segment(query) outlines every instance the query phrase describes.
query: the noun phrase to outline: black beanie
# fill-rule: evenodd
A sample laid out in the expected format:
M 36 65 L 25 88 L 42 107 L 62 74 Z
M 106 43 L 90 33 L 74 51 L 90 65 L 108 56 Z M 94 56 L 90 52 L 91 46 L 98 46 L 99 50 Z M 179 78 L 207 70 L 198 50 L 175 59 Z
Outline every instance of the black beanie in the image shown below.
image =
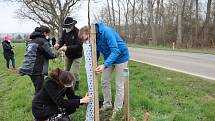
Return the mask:
M 35 32 L 39 32 L 44 33 L 42 32 L 50 33 L 50 31 L 49 27 L 45 26 L 41 25 L 43 26 L 37 27 L 35 28 Z

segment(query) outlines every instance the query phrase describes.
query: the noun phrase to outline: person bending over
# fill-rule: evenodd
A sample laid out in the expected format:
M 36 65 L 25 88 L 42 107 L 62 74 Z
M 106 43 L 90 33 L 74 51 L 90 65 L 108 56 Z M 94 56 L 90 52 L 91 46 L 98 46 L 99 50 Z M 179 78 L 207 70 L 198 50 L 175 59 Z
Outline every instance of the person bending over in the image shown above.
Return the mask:
M 102 78 L 101 82 L 102 86 L 102 91 L 104 100 L 103 105 L 100 111 L 105 111 L 111 109 L 112 109 L 112 102 L 111 85 L 111 81 L 114 70 L 115 70 L 115 81 L 116 85 L 115 90 L 116 88 L 115 98 L 112 117 L 110 118 L 114 118 L 116 116 L 116 112 L 117 112 L 122 109 L 124 98 L 124 84 L 123 69 L 127 68 L 127 64 L 129 60 L 129 53 L 127 44 L 125 42 L 120 36 L 114 29 L 110 27 L 105 25 L 102 21 L 99 21 L 99 22 L 95 24 L 96 32 L 96 39 L 97 57 L 98 60 L 100 52 L 103 55 L 104 59 L 104 63 L 100 65 L 94 70 L 98 73 L 102 73 Z M 89 32 L 89 28 L 86 26 L 80 29 L 79 33 L 79 37 L 82 42 L 84 42 L 89 39 L 88 38 Z
M 50 29 L 46 26 L 41 26 L 35 28 L 34 32 L 31 33 L 30 38 L 31 39 L 28 43 L 27 49 L 22 66 L 18 69 L 19 74 L 22 75 L 28 75 L 31 79 L 34 85 L 35 89 L 35 94 L 38 93 L 42 86 L 44 80 L 44 76 L 48 75 L 48 61 L 51 59 L 57 58 L 59 55 L 59 53 L 53 51 L 50 46 L 48 41 L 48 37 L 50 33 Z
M 48 120 L 57 116 L 62 115 L 62 118 L 58 121 L 70 121 L 69 117 L 68 116 L 76 111 L 77 108 L 79 108 L 79 105 L 88 103 L 91 99 L 91 96 L 88 96 L 88 94 L 85 95 L 85 97 L 76 96 L 72 87 L 74 83 L 74 78 L 72 74 L 70 72 L 66 71 L 62 71 L 61 69 L 57 68 L 53 70 L 52 70 L 45 82 L 41 90 L 37 94 L 34 98 L 32 102 L 32 112 L 37 121 L 41 121 Z M 66 95 L 67 99 L 64 98 Z

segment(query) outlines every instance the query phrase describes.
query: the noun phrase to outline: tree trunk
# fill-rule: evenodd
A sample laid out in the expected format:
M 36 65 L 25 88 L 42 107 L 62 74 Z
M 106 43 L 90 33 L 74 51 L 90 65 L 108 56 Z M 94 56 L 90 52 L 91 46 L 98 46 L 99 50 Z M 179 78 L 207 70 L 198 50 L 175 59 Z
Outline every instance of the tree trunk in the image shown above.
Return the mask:
M 153 11 L 153 4 L 152 0 L 148 0 L 148 4 L 150 16 L 149 20 L 151 29 L 151 34 L 152 38 L 150 38 L 151 43 L 152 45 L 156 45 L 156 41 L 157 43 L 156 39 L 156 35 L 154 22 Z
M 165 17 L 164 10 L 165 12 L 164 7 L 163 0 L 161 0 L 161 27 L 162 25 L 161 30 L 162 30 L 161 33 L 161 37 L 163 44 L 164 47 L 166 45 L 165 34 L 166 29 L 165 28 Z
M 199 17 L 198 12 L 198 7 L 199 9 L 198 5 L 199 7 L 198 0 L 196 0 L 196 10 L 195 14 L 196 18 L 195 23 L 195 38 L 196 36 L 195 40 L 196 38 L 195 42 L 195 46 L 198 46 L 199 41 L 198 34 L 199 23 L 199 19 L 198 15 Z
M 186 38 L 190 40 L 187 42 L 187 48 L 190 48 L 193 44 L 193 29 L 192 25 L 193 25 L 192 17 L 193 3 L 195 0 L 190 0 L 189 10 L 187 11 L 189 11 L 189 15 L 188 26 L 190 28 L 188 33 L 187 31 L 188 35 L 188 38 Z M 186 33 L 186 30 L 185 31 Z
M 208 45 L 210 45 L 209 42 L 209 26 L 210 20 L 211 8 L 211 4 L 212 0 L 208 0 L 207 6 L 207 10 L 205 24 L 206 27 L 205 32 L 205 36 L 204 41 L 205 39 L 205 43 L 206 47 Z
M 144 24 L 143 21 L 143 13 L 144 11 L 143 0 L 141 0 L 141 4 L 140 17 L 140 24 L 143 25 Z
M 109 18 L 109 22 L 107 22 L 111 25 L 112 25 L 112 21 L 110 9 L 109 0 L 106 0 L 108 8 L 108 13 L 109 17 L 107 18 Z
M 136 36 L 136 32 L 135 19 L 135 14 L 136 10 L 135 12 L 136 7 L 135 9 L 136 5 L 136 0 L 133 0 L 133 2 L 130 1 L 130 3 L 132 7 L 132 20 L 131 29 L 131 33 L 130 31 L 132 38 L 132 42 L 135 43 Z
M 181 0 L 177 0 L 177 12 L 178 18 L 178 22 L 177 26 L 178 24 L 177 31 L 177 41 L 176 42 L 177 46 L 181 46 L 182 42 L 182 4 Z
M 215 27 L 215 2 L 213 5 L 213 24 Z
M 115 17 L 114 4 L 113 0 L 111 0 L 112 8 L 112 13 L 113 17 L 112 20 L 113 18 L 113 23 L 112 23 L 114 28 L 115 27 L 116 27 Z
M 158 24 L 159 22 L 159 20 L 160 16 L 159 18 L 160 14 L 159 12 L 160 10 L 160 0 L 157 0 L 157 4 L 156 13 L 155 24 Z
M 121 25 L 121 21 L 120 23 L 121 19 L 121 11 L 120 4 L 120 0 L 117 0 L 118 10 L 118 32 L 121 33 L 121 28 L 120 30 Z
M 131 38 L 129 36 L 129 32 L 128 34 L 129 30 L 129 25 L 128 20 L 129 8 L 129 4 L 130 0 L 126 0 L 126 9 L 125 18 L 126 22 L 125 20 L 126 25 L 125 29 L 127 30 L 125 30 L 126 32 L 127 39 Z

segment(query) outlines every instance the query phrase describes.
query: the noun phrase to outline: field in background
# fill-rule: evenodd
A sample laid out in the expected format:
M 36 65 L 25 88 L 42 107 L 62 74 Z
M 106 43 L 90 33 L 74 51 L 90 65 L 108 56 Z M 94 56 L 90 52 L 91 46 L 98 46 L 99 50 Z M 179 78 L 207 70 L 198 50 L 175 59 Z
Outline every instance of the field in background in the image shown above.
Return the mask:
M 146 111 L 150 113 L 150 121 L 215 121 L 215 84 L 214 82 L 184 74 L 171 71 L 131 61 L 129 62 L 130 74 L 130 110 L 131 116 L 135 118 L 138 121 L 143 121 L 143 115 Z M 0 48 L 0 94 L 0 121 L 33 121 L 33 117 L 31 111 L 31 101 L 33 97 L 34 91 L 33 86 L 29 77 L 25 76 L 20 76 L 15 73 L 8 71 L 6 68 L 2 53 L 2 48 Z M 15 53 L 16 51 L 16 64 L 18 68 L 22 62 L 25 49 L 25 44 L 16 44 Z M 79 95 L 84 95 L 87 89 L 87 85 L 85 72 L 83 63 L 82 62 L 81 71 L 81 79 L 80 90 L 76 92 Z M 72 120 L 77 121 L 84 121 L 85 118 L 86 106 L 81 106 L 75 113 L 71 115 Z M 50 61 L 50 69 L 57 67 L 63 67 L 63 60 L 59 60 L 55 62 Z M 110 112 L 106 113 L 102 112 L 101 115 L 101 120 L 105 119 L 111 114 Z M 122 120 L 123 112 L 119 112 L 115 120 L 118 121 Z M 99 95 L 99 99 L 102 100 L 102 95 L 100 89 Z M 114 83 L 112 85 L 114 88 Z
M 174 51 L 185 52 L 197 53 L 210 54 L 215 54 L 215 48 L 174 48 Z M 156 46 L 144 45 L 130 44 L 129 43 L 129 47 L 135 47 L 140 48 L 153 49 L 164 50 L 173 51 L 173 48 L 172 47 L 162 46 Z

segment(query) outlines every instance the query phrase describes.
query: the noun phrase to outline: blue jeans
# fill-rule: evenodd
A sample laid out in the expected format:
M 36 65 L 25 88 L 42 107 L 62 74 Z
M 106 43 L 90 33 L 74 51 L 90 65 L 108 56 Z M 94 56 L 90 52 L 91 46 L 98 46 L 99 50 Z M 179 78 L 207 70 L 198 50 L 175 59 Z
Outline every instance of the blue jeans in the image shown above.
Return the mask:
M 11 60 L 13 68 L 15 68 L 15 60 L 14 56 L 5 58 L 6 60 L 6 65 L 9 70 L 10 64 L 10 60 Z

